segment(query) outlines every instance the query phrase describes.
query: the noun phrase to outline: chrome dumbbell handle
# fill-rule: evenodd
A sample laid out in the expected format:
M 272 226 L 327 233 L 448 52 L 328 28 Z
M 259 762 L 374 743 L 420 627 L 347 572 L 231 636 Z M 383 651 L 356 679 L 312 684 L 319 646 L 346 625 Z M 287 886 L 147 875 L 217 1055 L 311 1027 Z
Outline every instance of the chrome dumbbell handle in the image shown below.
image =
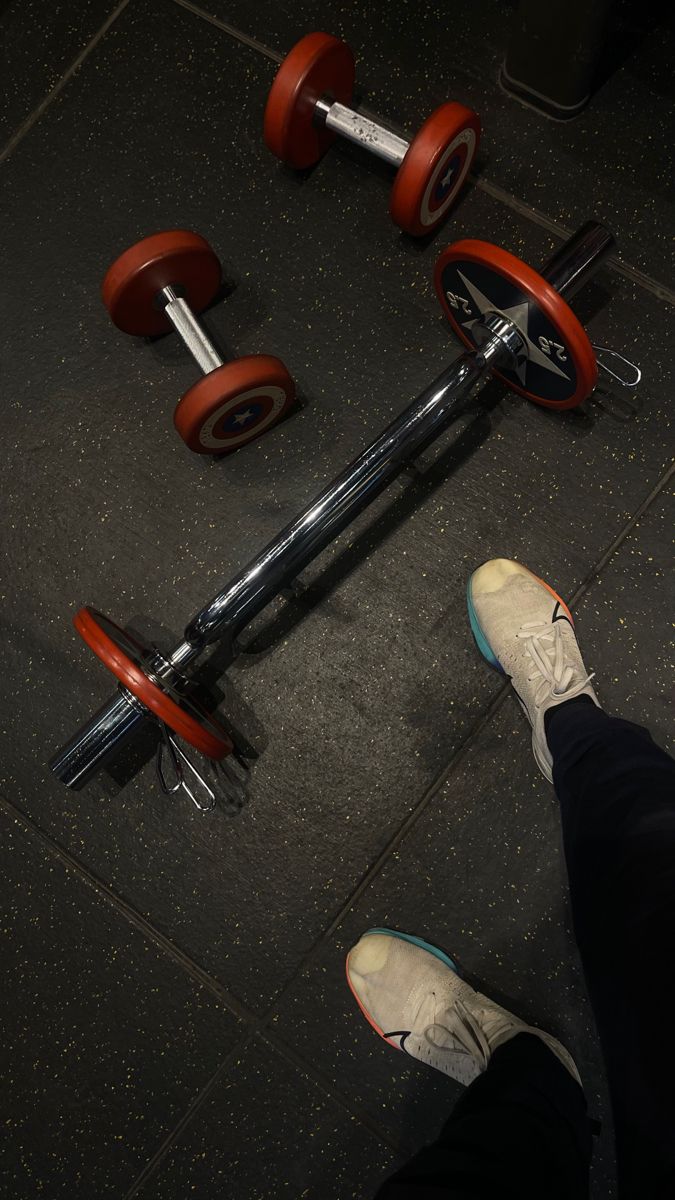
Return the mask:
M 177 294 L 171 286 L 165 286 L 158 295 L 157 300 L 201 370 L 205 375 L 223 365 L 224 361 L 208 337 L 185 300 Z
M 316 103 L 315 114 L 316 125 L 322 126 L 369 150 L 382 159 L 398 169 L 409 148 L 409 141 L 351 108 L 340 103 L 320 98 Z

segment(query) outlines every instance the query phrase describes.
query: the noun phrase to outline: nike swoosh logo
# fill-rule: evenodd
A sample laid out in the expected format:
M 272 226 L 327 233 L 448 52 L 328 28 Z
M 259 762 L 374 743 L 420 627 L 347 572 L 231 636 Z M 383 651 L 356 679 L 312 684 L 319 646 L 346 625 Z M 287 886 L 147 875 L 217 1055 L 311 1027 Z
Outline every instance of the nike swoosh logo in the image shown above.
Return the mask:
M 385 1038 L 390 1041 L 397 1038 L 400 1039 L 397 1048 L 401 1050 L 405 1051 L 405 1042 L 411 1031 L 409 1029 L 404 1031 L 394 1031 L 384 1034 Z
M 570 627 L 573 628 L 572 623 L 567 615 L 563 610 L 559 601 L 557 601 L 553 612 L 552 623 L 559 621 L 566 621 Z

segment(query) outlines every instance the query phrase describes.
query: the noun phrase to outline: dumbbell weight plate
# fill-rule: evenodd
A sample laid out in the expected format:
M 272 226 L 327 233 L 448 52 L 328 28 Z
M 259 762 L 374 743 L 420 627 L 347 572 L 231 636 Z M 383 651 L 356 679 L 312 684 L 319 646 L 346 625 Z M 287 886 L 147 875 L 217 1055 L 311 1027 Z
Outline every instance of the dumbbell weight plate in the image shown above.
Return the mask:
M 187 742 L 209 758 L 220 760 L 233 751 L 233 744 L 226 730 L 194 701 L 176 693 L 166 681 L 150 678 L 143 665 L 155 653 L 153 648 L 120 628 L 102 614 L 89 607 L 84 607 L 75 614 L 73 622 L 77 631 L 89 647 L 120 682 L 153 713 Z
M 195 312 L 201 312 L 214 298 L 221 284 L 221 267 L 217 256 L 203 237 L 188 230 L 173 230 L 155 234 L 143 239 L 124 252 L 109 268 L 102 283 L 102 299 L 114 323 L 125 332 L 139 336 L 155 336 L 173 328 L 157 301 L 157 296 L 163 287 L 172 285 Z
M 179 434 L 190 448 L 199 453 L 230 453 L 255 438 L 282 418 L 293 403 L 295 396 L 294 384 L 284 364 L 274 356 L 252 355 L 225 364 L 206 375 L 185 393 L 174 411 L 174 423 Z
M 578 405 L 590 395 L 597 381 L 597 361 L 585 330 L 565 301 L 545 279 L 515 256 L 487 242 L 467 239 L 450 246 L 440 256 L 435 267 L 435 286 L 444 311 L 462 341 L 472 349 L 477 345 L 472 328 L 486 311 L 500 312 L 517 327 L 527 344 L 528 358 L 517 371 L 493 371 L 511 389 L 540 405 L 556 409 L 566 409 Z
M 437 108 L 423 124 L 413 139 L 397 172 L 390 197 L 390 212 L 393 219 L 403 230 L 414 236 L 422 236 L 433 231 L 445 217 L 464 182 L 475 156 L 480 136 L 480 122 L 478 116 L 470 109 L 456 102 L 448 102 Z
M 295 45 L 283 61 L 270 90 L 264 116 L 264 139 L 269 149 L 284 162 L 297 169 L 304 169 L 318 162 L 335 138 L 335 133 L 314 123 L 316 101 L 325 96 L 344 105 L 351 104 L 355 75 L 354 58 L 349 47 L 339 39 L 325 33 L 315 32 L 305 36 Z

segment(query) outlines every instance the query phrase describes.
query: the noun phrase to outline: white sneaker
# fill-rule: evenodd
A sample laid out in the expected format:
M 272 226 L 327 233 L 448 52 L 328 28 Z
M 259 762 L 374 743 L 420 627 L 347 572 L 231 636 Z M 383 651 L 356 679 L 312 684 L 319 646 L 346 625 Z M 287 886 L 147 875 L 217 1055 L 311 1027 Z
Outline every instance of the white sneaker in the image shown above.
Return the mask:
M 573 698 L 586 695 L 598 706 L 598 701 L 583 663 L 575 634 L 572 616 L 564 602 L 551 587 L 517 562 L 505 559 L 494 559 L 479 567 L 470 578 L 467 591 L 470 624 L 479 649 L 489 663 L 510 678 L 517 696 L 532 726 L 532 743 L 535 760 L 546 778 L 552 782 L 552 758 L 545 736 L 544 716 L 550 708 Z
M 365 934 L 347 956 L 347 981 L 362 1011 L 377 1033 L 392 1046 L 467 1085 L 485 1071 L 496 1048 L 520 1033 L 528 1033 L 541 1039 L 580 1084 L 580 1078 L 572 1057 L 557 1040 L 538 1029 L 527 1025 L 512 1014 L 473 989 L 459 977 L 455 965 L 444 953 L 419 938 L 386 929 L 372 929 Z

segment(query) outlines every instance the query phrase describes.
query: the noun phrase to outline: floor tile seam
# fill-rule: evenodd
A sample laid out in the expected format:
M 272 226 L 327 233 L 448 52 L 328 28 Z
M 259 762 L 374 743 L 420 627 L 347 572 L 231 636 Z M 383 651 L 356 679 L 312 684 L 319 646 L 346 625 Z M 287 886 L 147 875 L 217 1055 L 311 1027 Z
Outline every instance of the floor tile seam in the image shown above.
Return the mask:
M 483 175 L 475 175 L 470 172 L 469 179 L 475 186 L 520 215 L 558 238 L 567 239 L 571 237 L 574 231 L 492 182 Z M 645 272 L 620 259 L 617 255 L 610 255 L 603 266 L 623 276 L 647 291 L 671 305 L 675 305 L 675 291 L 659 281 L 654 279 Z
M 305 1075 L 352 1119 L 356 1121 L 397 1155 L 407 1156 L 413 1152 L 413 1146 L 407 1144 L 404 1138 L 398 1137 L 365 1110 L 352 1103 L 350 1099 L 328 1078 L 318 1069 L 313 1061 L 305 1058 L 303 1054 L 288 1044 L 273 1028 L 258 1029 L 254 1034 L 255 1040 L 267 1044 L 279 1057 Z
M 364 874 L 329 924 L 315 940 L 291 976 L 282 987 L 261 1019 L 260 1028 L 266 1035 L 279 1013 L 279 1006 L 312 962 L 324 943 L 328 942 L 410 832 L 436 795 L 459 766 L 472 747 L 500 710 L 511 690 L 510 682 L 506 681 L 493 696 L 488 705 L 475 721 L 464 740 L 457 748 L 446 765 L 427 788 L 418 802 L 394 832 L 386 845 Z M 588 572 L 571 596 L 569 603 L 572 610 L 591 588 L 611 559 L 620 549 L 624 541 L 664 490 L 675 472 L 674 462 L 665 471 L 650 492 Z
M 255 1028 L 261 1019 L 227 989 L 224 985 L 158 929 L 154 924 L 29 817 L 23 810 L 4 795 L 0 795 L 0 809 L 4 810 L 7 816 L 19 823 L 27 834 L 38 840 L 51 856 L 55 858 L 82 883 L 89 888 L 104 902 L 168 958 L 196 984 L 206 990 L 234 1016 L 247 1025 Z
M 572 236 L 572 230 L 491 181 L 483 175 L 471 172 L 467 178 L 470 182 L 491 197 L 556 237 L 566 239 Z M 282 63 L 284 55 L 205 10 L 190 0 L 169 0 L 173 3 L 224 32 L 237 41 L 276 63 Z M 616 272 L 651 294 L 669 304 L 675 306 L 675 291 L 638 268 L 633 266 L 612 254 L 603 265 Z M 364 116 L 377 121 L 380 117 L 366 106 L 360 105 L 359 110 Z M 394 131 L 406 136 L 406 130 L 392 122 L 388 122 Z
M 124 1195 L 123 1200 L 133 1200 L 157 1172 L 179 1138 L 216 1089 L 234 1061 L 245 1052 L 253 1039 L 254 1032 L 251 1028 L 230 1050 L 208 1081 L 192 1100 L 179 1119 L 166 1135 L 155 1152 L 136 1177 L 128 1191 Z
M 71 63 L 50 90 L 20 124 L 0 151 L 0 164 L 2 164 L 37 123 L 50 105 L 56 99 L 90 54 L 105 36 L 117 19 L 128 6 L 131 0 L 120 0 L 98 30 Z
M 654 486 L 635 511 L 624 524 L 618 533 L 588 572 L 571 597 L 569 603 L 570 608 L 576 607 L 579 603 L 599 580 L 602 572 L 621 547 L 633 530 L 664 491 L 675 474 L 675 459 L 666 467 Z
M 169 0 L 173 3 L 231 36 L 235 40 L 278 64 L 282 62 L 284 56 L 279 52 L 272 49 L 252 36 L 245 33 L 229 23 L 205 10 L 190 0 Z

